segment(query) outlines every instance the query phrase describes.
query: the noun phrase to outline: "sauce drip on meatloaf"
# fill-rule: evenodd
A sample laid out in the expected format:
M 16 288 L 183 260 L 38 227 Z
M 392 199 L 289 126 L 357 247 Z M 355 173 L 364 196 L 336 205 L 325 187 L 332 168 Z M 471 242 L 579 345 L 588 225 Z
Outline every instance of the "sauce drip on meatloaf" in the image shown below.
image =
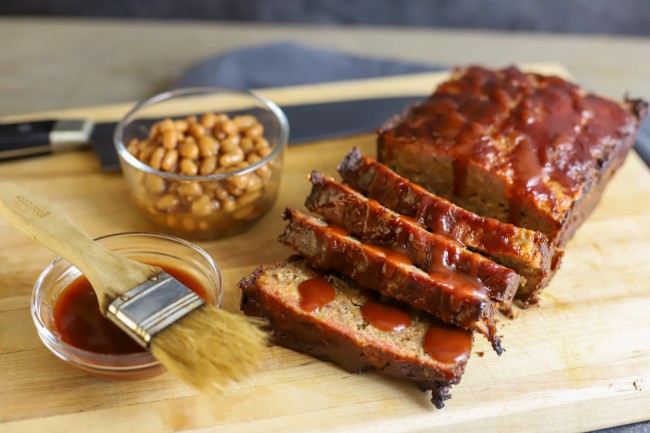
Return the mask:
M 472 333 L 440 322 L 428 315 L 381 297 L 371 291 L 362 289 L 351 281 L 336 274 L 315 269 L 304 258 L 294 256 L 284 262 L 259 267 L 249 278 L 242 279 L 238 285 L 242 291 L 241 308 L 248 315 L 262 317 L 268 321 L 273 341 L 281 345 L 325 360 L 329 360 L 352 372 L 363 372 L 375 370 L 380 373 L 412 381 L 422 390 L 431 390 L 431 400 L 438 408 L 442 408 L 446 399 L 450 398 L 450 386 L 459 383 L 472 349 Z M 317 277 L 325 279 L 335 289 L 335 298 L 316 311 L 306 311 L 300 306 L 301 300 L 298 288 L 301 283 Z M 400 316 L 396 322 L 408 320 L 408 326 L 401 326 L 388 332 L 372 325 L 362 310 L 369 302 L 379 303 Z

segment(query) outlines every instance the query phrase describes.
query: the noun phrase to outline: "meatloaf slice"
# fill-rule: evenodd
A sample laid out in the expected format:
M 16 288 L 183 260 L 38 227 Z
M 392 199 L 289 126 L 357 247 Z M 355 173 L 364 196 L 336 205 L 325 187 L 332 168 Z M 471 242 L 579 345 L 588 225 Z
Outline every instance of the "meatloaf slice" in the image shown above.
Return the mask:
M 337 364 L 351 372 L 360 373 L 375 370 L 380 373 L 415 382 L 421 390 L 432 390 L 431 402 L 439 408 L 443 407 L 444 400 L 450 398 L 449 389 L 451 385 L 459 383 L 472 348 L 472 332 L 441 323 L 426 314 L 407 310 L 402 306 L 387 303 L 374 297 L 372 292 L 362 290 L 352 282 L 330 273 L 322 273 L 311 267 L 305 259 L 295 256 L 285 262 L 257 268 L 251 277 L 242 279 L 238 285 L 242 291 L 241 308 L 245 314 L 267 319 L 275 343 Z M 382 311 L 381 318 L 393 317 L 394 321 L 389 323 L 378 321 L 378 316 L 372 316 L 375 311 Z M 323 298 L 315 309 L 306 297 Z M 304 289 L 317 287 L 317 293 Z
M 408 256 L 389 249 L 361 242 L 339 227 L 329 225 L 324 221 L 303 214 L 293 209 L 288 208 L 282 217 L 289 222 L 279 240 L 303 256 L 315 267 L 325 270 L 333 270 L 351 278 L 363 288 L 373 290 L 435 316 L 444 322 L 480 332 L 491 342 L 496 352 L 500 354 L 503 350 L 496 332 L 494 316 L 498 301 L 491 299 L 490 291 L 476 279 L 469 278 L 455 272 L 439 273 L 428 273 L 414 266 Z
M 516 272 L 497 263 L 479 254 L 471 252 L 458 242 L 447 237 L 429 232 L 414 220 L 391 211 L 374 200 L 369 199 L 348 186 L 338 183 L 331 178 L 315 171 L 310 174 L 312 190 L 305 203 L 308 209 L 322 216 L 331 224 L 339 225 L 362 241 L 388 247 L 406 254 L 415 265 L 427 272 L 457 272 L 472 279 L 477 279 L 490 290 L 491 298 L 500 302 L 504 308 L 508 308 L 522 280 Z
M 635 141 L 638 130 L 647 112 L 647 102 L 629 99 L 619 102 L 589 93 L 572 83 L 558 77 L 522 72 L 513 67 L 500 70 L 491 70 L 479 67 L 456 70 L 447 82 L 441 84 L 425 102 L 411 107 L 400 117 L 389 122 L 380 132 L 378 139 L 378 158 L 398 173 L 465 208 L 478 214 L 544 233 L 552 243 L 562 248 L 597 203 L 606 183 L 622 163 Z
M 339 165 L 338 170 L 342 177 L 348 184 L 362 192 L 370 198 L 395 211 L 413 218 L 432 232 L 455 239 L 472 250 L 480 252 L 506 267 L 511 268 L 525 278 L 525 283 L 517 292 L 516 297 L 526 305 L 538 302 L 538 293 L 544 287 L 559 265 L 562 252 L 553 249 L 548 240 L 542 233 L 517 227 L 492 218 L 481 217 L 429 192 L 420 186 L 397 174 L 383 164 L 371 158 L 362 155 L 358 148 L 353 148 Z

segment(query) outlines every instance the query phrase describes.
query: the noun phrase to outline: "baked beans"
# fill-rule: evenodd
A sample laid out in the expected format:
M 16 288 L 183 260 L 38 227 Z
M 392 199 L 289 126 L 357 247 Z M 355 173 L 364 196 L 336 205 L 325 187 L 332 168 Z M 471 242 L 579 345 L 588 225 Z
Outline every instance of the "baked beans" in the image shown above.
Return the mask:
M 277 193 L 280 161 L 271 161 L 254 171 L 217 180 L 170 180 L 162 175 L 148 174 L 137 178 L 140 186 L 135 193 L 136 202 L 155 222 L 176 232 L 202 238 L 218 237 L 221 232 L 234 228 L 243 221 L 252 221 L 268 210 Z M 165 119 L 152 125 L 146 139 L 132 139 L 126 149 L 138 159 L 158 171 L 189 176 L 206 175 L 225 173 L 255 164 L 271 153 L 272 149 L 264 134 L 264 127 L 253 115 L 242 115 L 231 117 L 225 114 L 206 113 L 179 119 Z

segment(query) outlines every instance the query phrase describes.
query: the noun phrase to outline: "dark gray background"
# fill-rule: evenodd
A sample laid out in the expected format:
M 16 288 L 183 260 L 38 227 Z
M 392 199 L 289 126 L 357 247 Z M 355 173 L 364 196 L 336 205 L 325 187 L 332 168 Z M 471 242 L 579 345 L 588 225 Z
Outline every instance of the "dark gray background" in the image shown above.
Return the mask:
M 545 32 L 616 34 L 623 35 L 650 35 L 650 2 L 646 0 L 105 0 L 1 0 L 0 5 L 0 15 L 107 17 L 143 19 L 184 19 L 242 21 L 282 23 L 364 25 L 384 25 L 538 31 Z

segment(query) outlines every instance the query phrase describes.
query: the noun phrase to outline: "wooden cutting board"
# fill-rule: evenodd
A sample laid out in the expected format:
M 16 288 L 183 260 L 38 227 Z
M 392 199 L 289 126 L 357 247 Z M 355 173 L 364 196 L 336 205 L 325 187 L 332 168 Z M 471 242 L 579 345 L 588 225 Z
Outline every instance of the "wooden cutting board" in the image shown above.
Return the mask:
M 632 153 L 603 196 L 601 204 L 568 245 L 562 267 L 543 294 L 540 307 L 523 311 L 516 320 L 499 319 L 507 352 L 498 358 L 479 337 L 462 382 L 451 390 L 453 397 L 443 410 L 436 410 L 413 385 L 374 374 L 352 375 L 333 365 L 278 347 L 272 348 L 260 372 L 216 399 L 199 395 L 169 374 L 139 383 L 106 382 L 86 375 L 58 360 L 40 343 L 30 317 L 29 300 L 32 284 L 54 256 L 0 220 L 0 393 L 0 432 L 82 431 L 89 432 L 161 432 L 174 431 L 267 432 L 294 431 L 306 432 L 487 431 L 582 431 L 650 419 L 650 173 L 637 156 Z M 0 178 L 20 183 L 52 199 L 93 236 L 125 231 L 153 230 L 128 200 L 121 174 L 103 174 L 90 150 L 1 164 Z M 225 308 L 237 312 L 239 295 L 235 283 L 258 265 L 287 257 L 289 250 L 275 240 L 283 226 L 279 214 L 286 205 L 301 206 L 310 188 L 305 176 L 313 168 L 335 175 L 335 166 L 350 147 L 359 145 L 365 154 L 375 155 L 374 137 L 370 134 L 291 148 L 287 152 L 280 197 L 274 209 L 246 234 L 224 240 L 199 243 L 220 264 L 226 284 Z M 263 94 L 281 103 L 379 96 L 429 93 L 444 74 L 421 75 L 269 90 Z M 73 117 L 84 115 L 100 120 L 119 118 L 130 104 L 45 114 Z M 565 75 L 566 71 L 556 65 L 530 65 L 531 69 Z

